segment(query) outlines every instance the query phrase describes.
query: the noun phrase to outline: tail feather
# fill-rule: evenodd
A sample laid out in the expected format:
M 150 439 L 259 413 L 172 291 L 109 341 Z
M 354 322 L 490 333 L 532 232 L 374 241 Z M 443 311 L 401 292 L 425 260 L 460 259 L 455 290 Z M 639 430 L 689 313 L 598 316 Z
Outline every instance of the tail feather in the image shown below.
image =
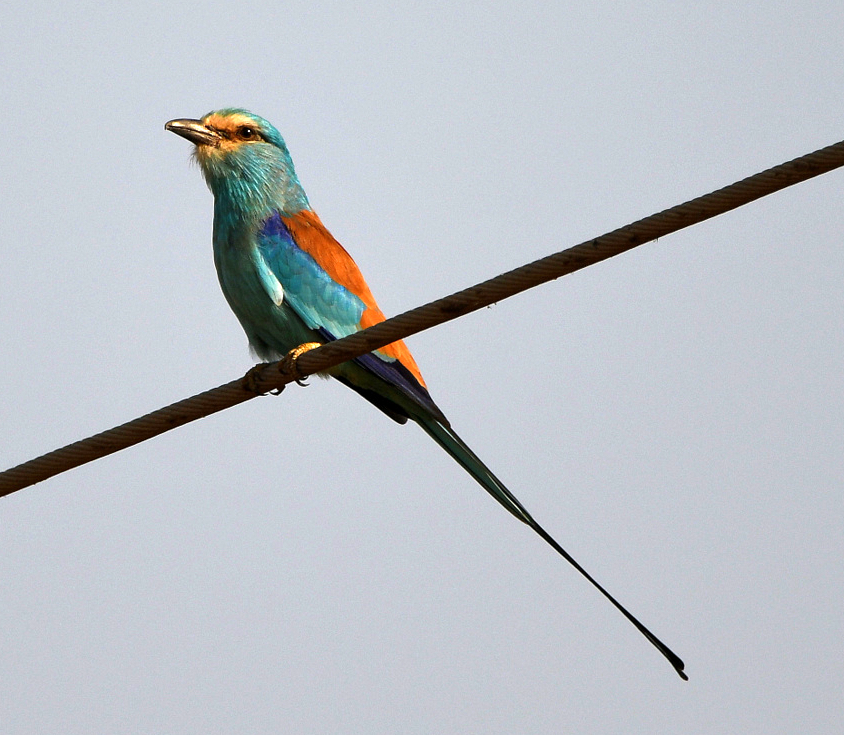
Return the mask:
M 520 502 L 451 428 L 431 418 L 414 416 L 419 425 L 478 482 L 492 496 L 515 517 L 529 526 L 593 585 L 632 623 L 671 664 L 682 679 L 688 680 L 682 660 L 624 607 L 602 586 L 536 522 Z
M 420 426 L 485 489 L 506 509 L 518 519 L 531 526 L 536 523 L 520 502 L 486 466 L 452 429 L 433 419 L 418 420 Z

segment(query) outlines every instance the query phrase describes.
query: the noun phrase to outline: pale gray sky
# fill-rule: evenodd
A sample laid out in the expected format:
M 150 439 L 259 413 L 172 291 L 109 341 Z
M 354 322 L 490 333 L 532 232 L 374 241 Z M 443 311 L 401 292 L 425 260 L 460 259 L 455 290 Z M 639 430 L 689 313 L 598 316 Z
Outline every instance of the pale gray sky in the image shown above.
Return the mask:
M 99 733 L 829 733 L 844 720 L 844 457 L 844 253 L 844 172 L 835 172 L 409 340 L 434 396 L 457 430 L 555 537 L 687 663 L 687 684 L 583 578 L 494 502 L 415 426 L 398 427 L 343 386 L 321 381 L 249 403 L 15 494 L 0 503 L 0 731 L 9 735 Z M 244 335 L 218 290 L 210 250 L 212 203 L 185 141 L 163 131 L 164 121 L 242 105 L 271 120 L 285 136 L 314 208 L 359 263 L 386 313 L 395 313 L 843 138 L 842 112 L 844 12 L 839 2 L 347 3 L 19 3 L 0 9 L 5 136 L 1 147 L 0 394 L 3 468 L 238 376 L 251 365 Z

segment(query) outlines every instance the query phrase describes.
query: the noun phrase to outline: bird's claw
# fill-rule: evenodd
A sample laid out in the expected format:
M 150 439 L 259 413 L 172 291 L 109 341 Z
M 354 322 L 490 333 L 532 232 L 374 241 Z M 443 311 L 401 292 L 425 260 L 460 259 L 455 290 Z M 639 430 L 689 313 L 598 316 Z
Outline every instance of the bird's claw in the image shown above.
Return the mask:
M 291 350 L 282 359 L 279 364 L 279 372 L 292 377 L 299 386 L 307 386 L 306 380 L 307 376 L 302 374 L 298 367 L 297 362 L 298 358 L 303 354 L 322 345 L 316 342 L 306 342 Z
M 241 379 L 241 385 L 244 389 L 257 395 L 263 395 L 268 393 L 272 395 L 278 395 L 283 391 L 285 386 L 281 386 L 280 388 L 268 391 L 261 388 L 262 376 L 263 371 L 268 363 L 259 363 L 251 368 Z
M 296 383 L 302 386 L 308 385 L 305 381 L 306 375 L 302 374 L 297 365 L 298 358 L 307 351 L 320 347 L 321 343 L 311 342 L 306 342 L 289 351 L 278 363 L 278 370 L 283 375 L 292 377 Z M 268 367 L 268 363 L 259 363 L 251 368 L 241 379 L 242 388 L 257 395 L 263 395 L 267 394 L 278 395 L 285 389 L 284 385 L 276 389 L 267 390 L 261 386 L 264 381 L 263 370 Z

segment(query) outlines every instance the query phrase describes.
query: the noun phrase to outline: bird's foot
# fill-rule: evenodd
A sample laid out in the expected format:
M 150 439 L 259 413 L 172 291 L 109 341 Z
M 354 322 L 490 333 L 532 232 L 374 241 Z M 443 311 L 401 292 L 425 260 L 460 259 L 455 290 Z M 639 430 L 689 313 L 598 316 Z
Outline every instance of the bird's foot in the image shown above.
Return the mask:
M 241 379 L 241 385 L 244 389 L 257 395 L 263 395 L 269 393 L 273 395 L 279 395 L 284 389 L 285 385 L 275 390 L 266 391 L 261 386 L 263 371 L 267 366 L 267 363 L 259 363 L 251 368 Z
M 311 350 L 322 346 L 321 343 L 313 342 L 306 342 L 289 351 L 279 363 L 279 370 L 282 374 L 292 376 L 296 383 L 301 386 L 308 385 L 305 381 L 307 376 L 302 374 L 297 365 L 298 358 L 303 354 Z

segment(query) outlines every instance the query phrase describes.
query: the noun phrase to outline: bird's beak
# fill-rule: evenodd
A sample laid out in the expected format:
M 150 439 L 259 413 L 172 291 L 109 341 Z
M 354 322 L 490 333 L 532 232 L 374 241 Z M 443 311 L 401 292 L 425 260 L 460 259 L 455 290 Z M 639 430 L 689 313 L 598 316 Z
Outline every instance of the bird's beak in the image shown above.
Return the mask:
M 222 137 L 218 132 L 204 125 L 200 120 L 190 119 L 175 119 L 165 123 L 165 129 L 178 135 L 197 145 L 210 145 L 214 146 L 218 145 Z

